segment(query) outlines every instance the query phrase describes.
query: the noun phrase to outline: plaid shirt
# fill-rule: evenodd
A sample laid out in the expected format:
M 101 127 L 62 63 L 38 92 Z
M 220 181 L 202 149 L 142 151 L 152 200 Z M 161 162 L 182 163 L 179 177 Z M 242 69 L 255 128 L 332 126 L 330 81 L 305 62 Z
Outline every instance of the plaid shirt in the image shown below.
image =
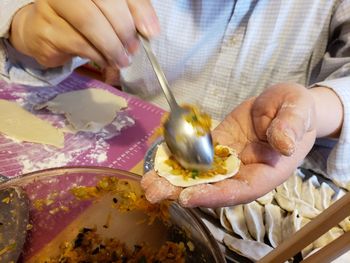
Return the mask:
M 275 83 L 288 81 L 302 84 L 309 87 L 315 84 L 333 88 L 343 102 L 345 115 L 344 122 L 339 140 L 335 141 L 325 140 L 319 141 L 304 165 L 322 172 L 344 187 L 350 188 L 350 129 L 350 58 L 350 0 L 293 0 L 289 1 L 249 0 L 192 1 L 186 0 L 154 0 L 153 3 L 161 23 L 162 33 L 152 44 L 178 101 L 199 104 L 216 119 L 220 120 L 242 101 L 261 92 L 267 87 Z M 0 73 L 4 79 L 30 85 L 41 85 L 54 84 L 62 80 L 77 66 L 85 62 L 78 58 L 61 68 L 44 70 L 31 59 L 25 58 L 10 47 L 7 41 L 3 37 L 0 48 Z M 166 103 L 144 52 L 141 50 L 134 58 L 131 66 L 121 71 L 122 85 L 125 90 L 166 108 Z M 7 19 L 11 19 L 14 7 L 30 1 L 2 1 L 0 3 L 0 12 L 6 13 Z M 5 37 L 9 21 L 0 20 L 0 36 Z

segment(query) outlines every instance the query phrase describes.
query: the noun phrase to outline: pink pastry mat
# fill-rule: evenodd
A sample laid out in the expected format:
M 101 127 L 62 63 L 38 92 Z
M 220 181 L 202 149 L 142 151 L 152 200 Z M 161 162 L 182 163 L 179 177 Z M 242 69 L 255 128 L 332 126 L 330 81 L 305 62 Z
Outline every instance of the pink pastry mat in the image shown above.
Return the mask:
M 99 81 L 87 78 L 74 73 L 68 78 L 57 86 L 41 88 L 10 84 L 0 80 L 0 98 L 15 101 L 41 118 L 48 120 L 56 126 L 64 126 L 65 119 L 60 115 L 55 115 L 44 110 L 38 111 L 33 111 L 33 106 L 48 100 L 56 95 L 60 93 L 81 89 L 94 88 L 98 88 L 103 89 L 127 99 L 128 103 L 128 108 L 117 117 L 117 122 L 123 127 L 118 134 L 109 139 L 105 136 L 98 135 L 89 133 L 65 134 L 65 145 L 63 149 L 58 149 L 54 147 L 43 145 L 23 142 L 19 143 L 5 137 L 0 134 L 0 174 L 11 177 L 39 170 L 56 167 L 67 166 L 101 166 L 129 170 L 142 160 L 148 147 L 148 139 L 160 122 L 160 119 L 164 111 L 157 107 L 133 96 L 120 91 Z

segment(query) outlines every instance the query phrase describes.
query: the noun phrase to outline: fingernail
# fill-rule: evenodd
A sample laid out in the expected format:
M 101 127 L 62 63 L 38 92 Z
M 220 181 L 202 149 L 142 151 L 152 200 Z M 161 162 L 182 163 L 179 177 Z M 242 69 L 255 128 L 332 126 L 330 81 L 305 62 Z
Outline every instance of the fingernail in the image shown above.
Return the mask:
M 295 137 L 294 133 L 291 129 L 287 128 L 282 130 L 280 129 L 274 129 L 270 126 L 267 131 L 267 139 L 271 146 L 279 152 L 286 156 L 290 156 L 294 153 L 295 149 Z
M 160 30 L 158 22 L 154 21 L 150 21 L 152 22 L 146 22 L 140 25 L 140 26 L 139 30 L 148 37 L 153 37 L 159 34 L 160 32 Z
M 124 54 L 119 57 L 117 64 L 116 64 L 118 68 L 123 68 L 129 66 L 132 62 L 131 56 L 130 56 L 125 52 Z
M 132 41 L 128 41 L 125 47 L 130 54 L 134 55 L 138 49 L 139 47 L 139 41 L 135 40 L 130 40 Z M 131 61 L 130 62 L 131 64 Z
M 286 128 L 283 132 L 284 136 L 290 139 L 292 144 L 294 145 L 295 143 L 296 138 L 295 137 L 295 132 L 289 128 Z
M 190 205 L 189 206 L 189 202 L 191 199 L 192 195 L 192 191 L 189 190 L 189 189 L 186 189 L 182 190 L 179 196 L 179 201 L 181 205 L 181 206 L 185 207 L 189 207 Z

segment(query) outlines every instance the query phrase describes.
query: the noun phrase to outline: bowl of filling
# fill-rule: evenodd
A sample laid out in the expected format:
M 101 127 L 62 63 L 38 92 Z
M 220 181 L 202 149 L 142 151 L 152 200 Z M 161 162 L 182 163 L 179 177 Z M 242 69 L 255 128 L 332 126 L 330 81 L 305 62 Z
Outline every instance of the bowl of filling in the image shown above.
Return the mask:
M 97 167 L 70 167 L 45 170 L 32 173 L 0 183 L 0 208 L 2 212 L 0 216 L 0 262 L 133 262 L 137 263 L 158 262 L 225 262 L 224 257 L 215 240 L 193 210 L 183 208 L 176 203 L 167 201 L 157 204 L 150 204 L 145 198 L 139 184 L 140 176 L 126 171 Z

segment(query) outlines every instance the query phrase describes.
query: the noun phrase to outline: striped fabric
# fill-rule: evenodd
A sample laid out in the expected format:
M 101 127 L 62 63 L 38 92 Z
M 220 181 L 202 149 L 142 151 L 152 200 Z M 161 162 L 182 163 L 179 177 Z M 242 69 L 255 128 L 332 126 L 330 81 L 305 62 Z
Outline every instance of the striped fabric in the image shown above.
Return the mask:
M 350 162 L 346 160 L 350 153 L 350 99 L 350 48 L 350 0 L 344 0 L 229 0 L 200 0 L 196 1 L 184 0 L 153 0 L 154 6 L 161 22 L 162 35 L 153 40 L 152 45 L 169 80 L 176 97 L 180 102 L 195 103 L 200 105 L 216 119 L 220 120 L 242 101 L 259 93 L 272 84 L 287 81 L 296 82 L 306 86 L 323 85 L 334 89 L 343 101 L 345 113 L 344 124 L 339 142 L 322 142 L 322 146 L 316 146 L 318 152 L 313 152 L 305 165 L 309 167 L 317 167 L 338 183 L 350 187 Z M 63 68 L 44 71 L 27 58 L 26 63 L 22 63 L 23 58 L 13 50 L 6 53 L 10 48 L 7 42 L 3 39 L 0 51 L 0 73 L 4 79 L 32 85 L 40 85 L 55 84 L 81 62 L 78 58 Z M 132 93 L 166 108 L 166 103 L 144 52 L 141 50 L 134 58 L 131 66 L 122 70 L 122 84 L 125 91 Z M 13 1 L 1 1 L 0 10 L 13 10 Z M 9 23 L 1 19 L 0 29 Z

